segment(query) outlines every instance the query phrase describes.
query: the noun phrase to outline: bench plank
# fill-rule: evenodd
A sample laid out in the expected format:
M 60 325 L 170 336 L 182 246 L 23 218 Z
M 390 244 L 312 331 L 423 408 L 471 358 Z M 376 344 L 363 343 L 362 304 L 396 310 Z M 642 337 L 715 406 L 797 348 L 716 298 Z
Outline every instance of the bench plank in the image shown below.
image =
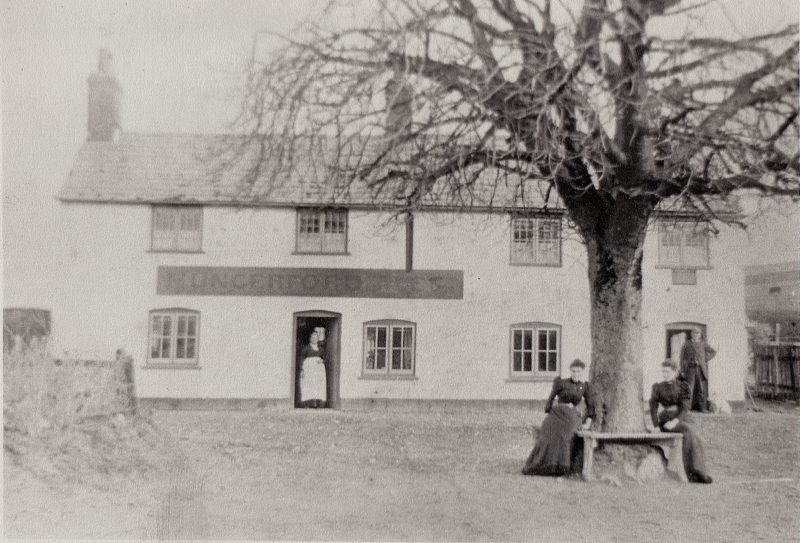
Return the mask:
M 675 475 L 681 482 L 687 482 L 684 466 L 682 449 L 683 435 L 679 433 L 671 432 L 639 433 L 607 433 L 581 430 L 577 432 L 578 436 L 584 439 L 584 454 L 582 475 L 585 480 L 592 480 L 593 459 L 594 449 L 603 441 L 634 441 L 650 443 L 670 441 L 668 455 L 667 470 Z M 664 445 L 657 445 L 663 449 Z
M 591 437 L 600 440 L 638 440 L 638 439 L 650 441 L 651 440 L 667 439 L 668 440 L 675 439 L 675 436 L 681 436 L 682 434 L 674 432 L 658 432 L 650 433 L 646 432 L 638 433 L 608 433 L 582 430 L 577 432 L 578 436 L 583 437 Z

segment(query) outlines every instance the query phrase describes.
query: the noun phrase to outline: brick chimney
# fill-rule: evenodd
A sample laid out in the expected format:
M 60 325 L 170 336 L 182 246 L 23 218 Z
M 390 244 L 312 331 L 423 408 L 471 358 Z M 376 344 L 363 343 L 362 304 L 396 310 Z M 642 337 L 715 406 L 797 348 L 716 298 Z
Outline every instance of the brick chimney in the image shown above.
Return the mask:
M 400 138 L 408 133 L 413 123 L 413 113 L 414 91 L 410 84 L 405 81 L 405 76 L 402 72 L 395 71 L 385 87 L 386 104 L 385 133 L 388 139 Z
M 99 51 L 98 70 L 88 77 L 88 139 L 94 141 L 115 141 L 121 129 L 121 116 L 120 99 L 122 90 L 113 72 L 112 55 L 106 48 Z

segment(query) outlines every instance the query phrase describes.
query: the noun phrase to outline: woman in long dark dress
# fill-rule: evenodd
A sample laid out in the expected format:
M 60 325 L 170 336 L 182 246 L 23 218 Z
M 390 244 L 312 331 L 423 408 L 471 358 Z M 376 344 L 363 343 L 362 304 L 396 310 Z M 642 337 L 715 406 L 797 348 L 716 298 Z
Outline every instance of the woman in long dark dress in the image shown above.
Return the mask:
M 708 484 L 712 482 L 712 478 L 707 474 L 705 456 L 702 443 L 690 415 L 691 397 L 689 385 L 686 381 L 676 379 L 678 372 L 678 363 L 668 359 L 662 363 L 662 374 L 664 381 L 653 385 L 649 403 L 651 418 L 653 426 L 652 431 L 659 431 L 678 432 L 683 434 L 683 458 L 686 474 L 689 481 Z M 658 411 L 660 405 L 663 410 Z
M 538 475 L 559 476 L 575 472 L 575 454 L 578 450 L 576 432 L 582 427 L 589 428 L 595 411 L 594 400 L 589 383 L 582 380 L 585 364 L 577 358 L 570 364 L 571 377 L 567 379 L 556 378 L 545 408 L 546 416 L 537 437 L 535 445 L 526 462 L 522 472 L 526 475 Z M 587 410 L 583 416 L 578 406 L 583 399 Z M 556 397 L 559 401 L 553 406 Z

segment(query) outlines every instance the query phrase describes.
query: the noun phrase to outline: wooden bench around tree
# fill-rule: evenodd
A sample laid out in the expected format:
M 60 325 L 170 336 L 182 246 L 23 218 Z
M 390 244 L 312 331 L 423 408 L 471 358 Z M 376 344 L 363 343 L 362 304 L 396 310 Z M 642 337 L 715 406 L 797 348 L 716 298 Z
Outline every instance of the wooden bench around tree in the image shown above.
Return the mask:
M 577 432 L 578 436 L 584 439 L 584 450 L 582 477 L 587 481 L 592 479 L 593 451 L 598 447 L 601 441 L 654 444 L 664 449 L 664 445 L 668 446 L 667 459 L 667 470 L 683 482 L 687 482 L 684 466 L 682 451 L 683 435 L 679 433 L 667 432 L 645 433 L 606 433 L 582 430 Z

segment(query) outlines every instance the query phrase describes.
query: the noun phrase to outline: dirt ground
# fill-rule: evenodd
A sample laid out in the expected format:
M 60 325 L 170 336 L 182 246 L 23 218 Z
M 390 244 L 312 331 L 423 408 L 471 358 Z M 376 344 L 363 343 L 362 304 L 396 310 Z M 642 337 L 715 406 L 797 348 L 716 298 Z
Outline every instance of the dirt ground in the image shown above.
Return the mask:
M 543 414 L 516 408 L 451 412 L 383 410 L 331 411 L 272 409 L 249 412 L 155 412 L 154 423 L 172 439 L 162 471 L 109 477 L 100 484 L 35 475 L 20 466 L 19 456 L 5 452 L 4 524 L 6 538 L 219 539 L 421 541 L 786 541 L 800 538 L 800 429 L 798 408 L 783 406 L 763 412 L 698 417 L 715 483 L 711 485 L 684 485 L 670 481 L 619 486 L 601 482 L 585 483 L 577 479 L 526 477 L 519 473 Z

